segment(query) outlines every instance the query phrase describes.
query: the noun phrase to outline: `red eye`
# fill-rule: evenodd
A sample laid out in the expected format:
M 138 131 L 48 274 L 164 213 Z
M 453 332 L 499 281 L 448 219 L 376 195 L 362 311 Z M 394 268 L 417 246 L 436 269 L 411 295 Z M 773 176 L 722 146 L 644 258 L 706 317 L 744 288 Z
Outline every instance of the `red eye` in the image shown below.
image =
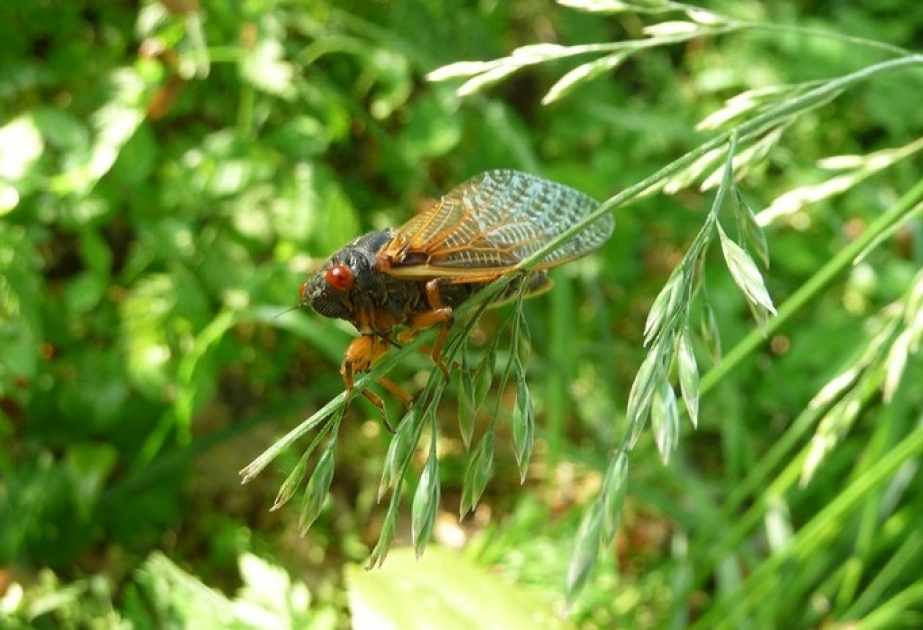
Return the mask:
M 326 271 L 325 276 L 326 281 L 330 287 L 337 290 L 344 291 L 349 289 L 353 286 L 355 278 L 353 273 L 350 268 L 345 265 L 340 264 L 332 267 Z

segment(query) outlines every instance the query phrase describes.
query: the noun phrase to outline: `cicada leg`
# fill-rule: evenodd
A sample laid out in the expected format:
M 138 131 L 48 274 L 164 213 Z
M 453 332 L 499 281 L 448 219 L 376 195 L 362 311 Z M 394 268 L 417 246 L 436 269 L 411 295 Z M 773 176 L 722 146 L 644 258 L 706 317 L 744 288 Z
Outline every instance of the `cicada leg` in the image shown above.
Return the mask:
M 341 368 L 341 375 L 347 388 L 347 406 L 354 386 L 354 374 L 370 371 L 373 363 L 389 349 L 391 342 L 386 339 L 376 335 L 366 334 L 355 339 L 347 348 Z M 408 409 L 413 405 L 413 399 L 401 387 L 386 377 L 381 377 L 377 380 L 384 387 L 396 395 Z M 386 408 L 383 399 L 368 389 L 364 389 L 361 393 L 368 400 L 378 408 L 384 425 L 393 433 L 395 429 L 388 420 Z
M 427 283 L 427 298 L 433 310 L 416 313 L 410 316 L 408 324 L 411 329 L 418 330 L 428 328 L 441 323 L 440 332 L 430 352 L 430 356 L 447 380 L 449 379 L 449 372 L 441 356 L 443 347 L 449 331 L 454 320 L 453 308 L 443 305 L 438 292 L 438 281 L 434 280 Z

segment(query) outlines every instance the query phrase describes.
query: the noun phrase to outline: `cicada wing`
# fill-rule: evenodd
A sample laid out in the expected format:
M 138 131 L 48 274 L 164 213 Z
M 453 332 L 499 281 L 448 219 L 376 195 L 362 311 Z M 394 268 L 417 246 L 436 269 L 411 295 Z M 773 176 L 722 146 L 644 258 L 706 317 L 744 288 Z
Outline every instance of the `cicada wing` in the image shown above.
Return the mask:
M 450 276 L 464 282 L 464 278 L 482 279 L 492 273 L 499 275 L 513 267 L 595 210 L 599 204 L 594 199 L 570 187 L 514 170 L 497 170 L 486 172 L 468 180 L 450 191 L 432 207 L 396 230 L 392 241 L 382 251 L 380 259 L 386 261 L 384 271 L 398 277 L 431 278 Z M 580 257 L 600 247 L 611 235 L 615 223 L 610 214 L 595 221 L 539 261 L 535 269 L 547 269 Z

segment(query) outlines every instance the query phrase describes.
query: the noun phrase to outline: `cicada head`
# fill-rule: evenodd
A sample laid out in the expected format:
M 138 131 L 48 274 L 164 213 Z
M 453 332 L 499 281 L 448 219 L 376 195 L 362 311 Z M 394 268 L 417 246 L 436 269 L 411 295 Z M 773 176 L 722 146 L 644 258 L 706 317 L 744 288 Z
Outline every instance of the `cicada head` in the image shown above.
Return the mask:
M 365 327 L 364 323 L 368 318 L 364 312 L 381 299 L 374 294 L 379 291 L 380 273 L 376 269 L 376 252 L 391 239 L 392 230 L 384 230 L 364 235 L 337 252 L 325 263 L 323 267 L 301 286 L 301 305 L 309 306 L 325 317 L 343 319 L 351 322 L 361 329 Z

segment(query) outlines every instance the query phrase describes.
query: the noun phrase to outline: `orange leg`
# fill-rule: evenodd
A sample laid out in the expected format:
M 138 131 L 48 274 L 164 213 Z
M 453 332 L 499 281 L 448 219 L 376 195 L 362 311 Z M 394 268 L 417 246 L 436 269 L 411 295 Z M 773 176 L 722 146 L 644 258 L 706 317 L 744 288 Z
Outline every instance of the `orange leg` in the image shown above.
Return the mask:
M 428 328 L 437 324 L 442 324 L 441 329 L 436 341 L 431 350 L 430 354 L 434 362 L 443 373 L 448 381 L 449 375 L 447 367 L 441 357 L 442 350 L 448 333 L 454 318 L 453 311 L 450 307 L 441 307 L 433 310 L 415 314 L 410 317 L 408 324 L 413 329 L 421 329 Z
M 408 409 L 412 407 L 413 403 L 413 397 L 401 388 L 400 386 L 390 379 L 386 377 L 380 377 L 378 382 L 401 400 Z
M 360 336 L 352 342 L 346 351 L 341 368 L 341 373 L 347 389 L 347 405 L 354 385 L 354 378 L 355 374 L 369 371 L 375 361 L 389 349 L 391 342 L 376 335 L 369 334 Z M 408 409 L 413 405 L 413 398 L 398 385 L 386 377 L 381 377 L 377 381 L 401 400 Z M 388 420 L 385 406 L 382 398 L 370 390 L 366 389 L 361 392 L 365 398 L 378 408 L 384 425 L 393 433 L 395 429 Z

